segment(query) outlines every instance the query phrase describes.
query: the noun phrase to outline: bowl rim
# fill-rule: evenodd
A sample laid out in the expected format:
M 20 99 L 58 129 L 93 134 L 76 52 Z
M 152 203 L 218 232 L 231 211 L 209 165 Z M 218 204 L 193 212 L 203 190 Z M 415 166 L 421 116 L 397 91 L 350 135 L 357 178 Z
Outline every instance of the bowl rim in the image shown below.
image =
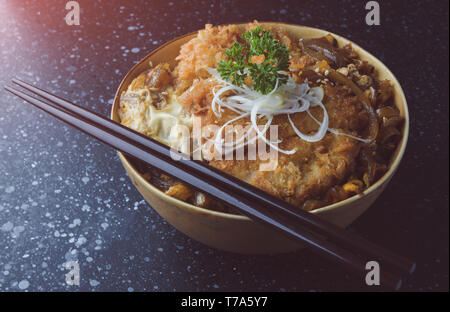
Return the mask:
M 392 77 L 391 81 L 393 85 L 397 85 L 400 98 L 404 105 L 404 121 L 402 137 L 399 149 L 387 172 L 372 185 L 361 193 L 352 196 L 344 200 L 310 211 L 312 214 L 319 214 L 339 209 L 363 198 L 369 195 L 380 187 L 392 177 L 396 171 L 405 152 L 409 134 L 409 112 L 406 98 L 401 85 L 398 80 L 388 67 L 376 57 L 352 41 L 346 38 L 327 30 L 303 25 L 289 23 L 268 21 L 257 21 L 261 24 L 284 25 L 319 31 L 326 32 L 343 41 L 351 43 L 352 47 L 357 49 L 358 53 L 363 52 L 370 58 L 381 64 L 388 75 Z M 211 209 L 199 207 L 168 195 L 146 180 L 141 174 L 130 162 L 126 156 L 120 152 L 118 152 L 119 157 L 125 167 L 130 168 L 141 185 L 150 190 L 161 199 L 166 201 L 178 207 L 183 208 L 192 212 L 218 217 L 247 222 L 253 222 L 250 217 L 231 213 L 216 211 Z M 150 56 L 176 41 L 181 39 L 198 33 L 201 29 L 177 37 L 168 41 L 151 51 L 136 63 L 127 73 L 123 78 L 118 87 L 116 92 L 111 110 L 110 118 L 113 119 L 115 110 L 119 107 L 117 104 L 120 97 L 120 91 L 130 73 L 134 72 L 136 68 L 149 58 Z M 223 26 L 232 25 L 243 26 L 252 22 L 242 23 L 214 25 L 217 26 Z

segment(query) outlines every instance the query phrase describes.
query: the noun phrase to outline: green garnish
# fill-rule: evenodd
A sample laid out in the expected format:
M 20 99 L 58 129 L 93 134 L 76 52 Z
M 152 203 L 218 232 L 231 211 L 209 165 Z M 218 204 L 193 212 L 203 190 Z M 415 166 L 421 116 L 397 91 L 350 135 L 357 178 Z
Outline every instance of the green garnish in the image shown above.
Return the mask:
M 236 41 L 231 48 L 226 50 L 225 54 L 229 58 L 218 63 L 218 71 L 223 79 L 228 81 L 241 87 L 247 77 L 252 79 L 254 90 L 263 94 L 271 92 L 275 87 L 278 79 L 278 87 L 287 82 L 288 76 L 280 71 L 288 71 L 289 65 L 289 50 L 285 45 L 274 39 L 273 34 L 269 31 L 264 31 L 262 27 L 258 27 L 254 29 L 246 32 L 241 37 L 246 41 L 242 44 Z

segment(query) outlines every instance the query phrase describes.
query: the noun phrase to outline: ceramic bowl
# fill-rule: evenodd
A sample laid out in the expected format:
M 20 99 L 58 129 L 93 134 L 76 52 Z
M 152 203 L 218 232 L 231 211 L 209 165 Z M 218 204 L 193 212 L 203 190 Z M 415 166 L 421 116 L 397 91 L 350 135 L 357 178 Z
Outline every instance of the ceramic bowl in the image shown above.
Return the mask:
M 163 218 L 177 229 L 193 239 L 215 248 L 228 251 L 245 254 L 272 254 L 297 250 L 303 247 L 301 243 L 295 242 L 276 232 L 244 216 L 219 212 L 198 207 L 166 195 L 160 190 L 148 182 L 136 169 L 132 161 L 120 152 L 119 157 L 134 185 L 149 204 Z M 369 61 L 378 71 L 380 79 L 389 79 L 394 86 L 395 103 L 404 119 L 403 136 L 392 158 L 390 168 L 381 179 L 367 189 L 360 195 L 356 195 L 340 202 L 315 210 L 311 212 L 341 227 L 346 227 L 354 221 L 370 207 L 386 187 L 396 171 L 404 153 L 408 138 L 409 122 L 407 103 L 402 89 L 398 81 L 388 68 L 379 60 L 356 44 L 351 42 L 354 50 L 358 53 L 361 59 Z M 180 47 L 189 40 L 196 36 L 196 32 L 173 39 L 154 50 L 137 63 L 126 75 L 122 81 L 116 93 L 110 118 L 118 122 L 119 118 L 117 113 L 120 102 L 120 96 L 134 78 L 149 68 L 149 60 L 153 65 L 165 62 L 175 66 L 174 58 L 179 54 Z M 329 34 L 334 35 L 340 47 L 350 42 L 349 40 L 325 30 L 296 25 L 266 22 L 261 25 L 283 27 L 292 38 L 306 38 L 319 37 Z M 243 28 L 247 24 L 238 24 Z

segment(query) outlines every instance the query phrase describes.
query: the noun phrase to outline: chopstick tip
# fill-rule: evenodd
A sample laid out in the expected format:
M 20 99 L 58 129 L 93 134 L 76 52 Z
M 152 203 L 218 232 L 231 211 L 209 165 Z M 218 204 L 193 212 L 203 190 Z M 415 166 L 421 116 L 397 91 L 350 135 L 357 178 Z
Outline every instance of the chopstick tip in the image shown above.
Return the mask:
M 21 85 L 21 83 L 25 83 L 24 82 L 17 78 L 12 78 L 11 81 L 15 84 Z
M 395 291 L 399 291 L 401 289 L 402 285 L 402 280 L 400 279 L 397 284 L 395 288 Z
M 409 271 L 409 274 L 411 274 L 415 272 L 417 266 L 415 262 L 414 262 L 411 267 Z

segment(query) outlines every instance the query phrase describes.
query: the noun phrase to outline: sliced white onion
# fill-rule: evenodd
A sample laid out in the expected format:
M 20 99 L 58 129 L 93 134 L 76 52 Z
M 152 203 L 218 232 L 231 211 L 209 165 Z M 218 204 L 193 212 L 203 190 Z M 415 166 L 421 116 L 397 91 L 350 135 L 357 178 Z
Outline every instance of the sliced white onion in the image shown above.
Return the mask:
M 327 131 L 337 135 L 344 135 L 366 143 L 371 141 L 356 137 L 352 135 L 340 132 L 334 129 L 328 128 L 329 122 L 329 117 L 326 109 L 322 102 L 324 97 L 324 92 L 323 88 L 319 87 L 310 88 L 307 83 L 297 84 L 289 75 L 287 82 L 278 88 L 279 83 L 278 79 L 275 86 L 270 93 L 263 95 L 245 85 L 241 86 L 237 86 L 221 78 L 217 70 L 212 68 L 208 68 L 208 72 L 220 83 L 213 89 L 213 99 L 211 103 L 211 108 L 213 112 L 217 117 L 221 117 L 221 113 L 222 109 L 227 108 L 238 114 L 238 116 L 228 121 L 219 129 L 214 139 L 204 138 L 207 140 L 213 142 L 220 151 L 224 146 L 228 153 L 255 141 L 258 137 L 271 147 L 280 152 L 286 154 L 293 154 L 297 149 L 287 150 L 280 149 L 277 145 L 281 140 L 274 142 L 267 140 L 265 136 L 274 116 L 284 114 L 288 114 L 288 119 L 295 133 L 302 139 L 309 142 L 316 142 L 321 140 L 325 135 Z M 226 126 L 238 120 L 250 116 L 252 127 L 244 135 L 235 142 L 231 143 L 226 143 L 222 138 L 222 132 Z M 301 132 L 295 125 L 289 115 L 305 111 L 320 127 L 314 135 L 307 135 Z M 323 119 L 320 123 L 311 113 L 309 107 L 320 106 L 323 111 Z M 265 117 L 268 119 L 262 131 L 258 129 L 257 120 Z M 250 134 L 253 130 L 257 135 L 252 139 L 244 141 Z M 233 94 L 222 99 L 225 92 L 230 92 Z M 216 87 L 221 87 L 217 92 Z
M 322 87 L 313 87 L 315 88 L 311 88 L 308 92 L 308 95 L 312 96 L 315 99 L 319 102 L 323 102 L 322 101 L 324 97 L 324 91 Z
M 308 142 L 316 142 L 321 140 L 325 135 L 327 131 L 329 121 L 328 114 L 324 105 L 320 102 L 318 102 L 318 105 L 322 108 L 324 113 L 322 122 L 317 132 L 313 135 L 306 135 L 304 134 L 300 131 L 298 129 L 294 124 L 290 116 L 290 114 L 288 114 L 288 118 L 291 125 L 291 126 L 296 134 L 302 139 Z M 309 109 L 307 112 L 310 114 Z
M 256 103 L 252 109 L 251 114 L 250 116 L 253 128 L 256 132 L 258 136 L 257 137 L 261 138 L 265 143 L 274 149 L 285 154 L 294 154 L 296 151 L 296 149 L 288 150 L 284 150 L 273 144 L 269 141 L 266 138 L 264 134 L 260 131 L 256 122 L 256 116 L 258 112 L 260 106 L 262 105 L 263 101 L 259 101 L 261 102 Z M 270 126 L 270 124 L 273 118 L 272 114 L 269 118 L 265 127 L 266 129 L 268 123 Z
M 332 128 L 328 128 L 327 130 L 331 133 L 332 133 L 336 135 L 341 135 L 349 137 L 354 139 L 365 143 L 369 143 L 373 141 L 370 139 L 365 139 L 351 135 L 351 134 L 344 133 Z M 319 121 L 308 111 L 309 116 L 318 124 L 321 126 L 321 122 Z

